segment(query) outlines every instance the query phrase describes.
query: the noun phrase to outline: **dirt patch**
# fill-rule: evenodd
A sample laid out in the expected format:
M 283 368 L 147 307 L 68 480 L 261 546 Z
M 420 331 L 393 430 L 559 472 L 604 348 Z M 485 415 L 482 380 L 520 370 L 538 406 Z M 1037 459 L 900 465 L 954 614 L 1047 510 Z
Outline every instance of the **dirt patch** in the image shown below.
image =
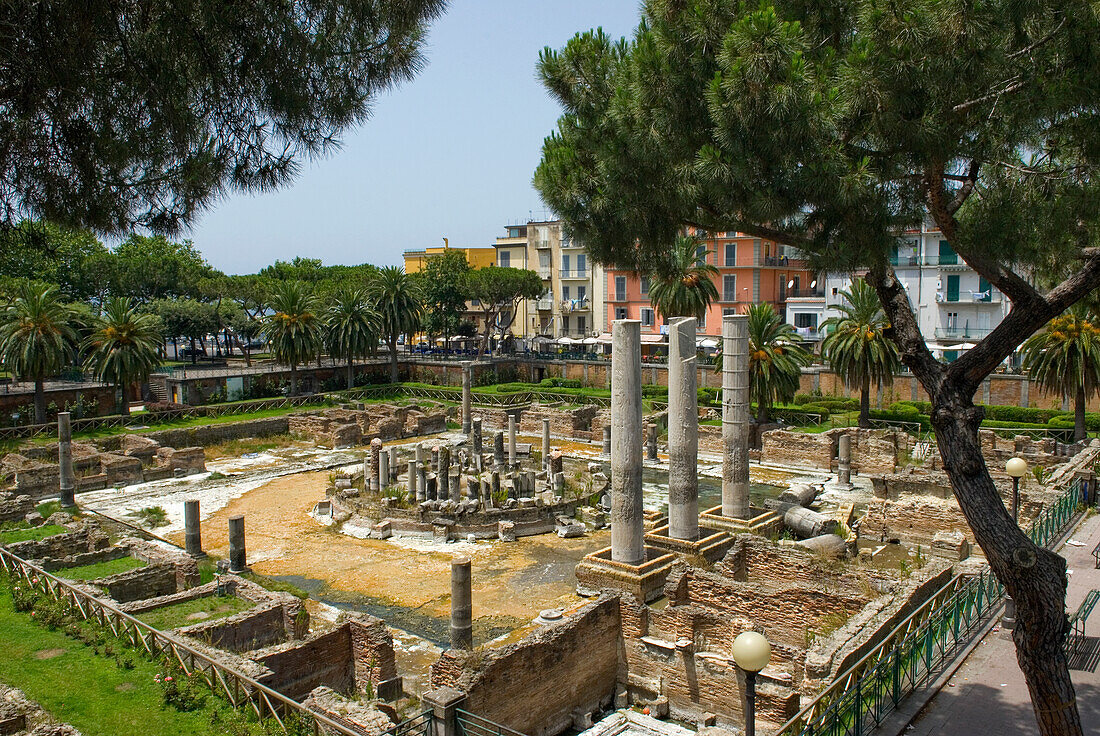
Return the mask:
M 53 648 L 49 649 L 37 650 L 34 655 L 36 659 L 42 660 L 46 660 L 54 658 L 63 654 L 67 651 L 62 648 Z
M 116 686 L 115 689 L 118 692 L 126 692 L 131 691 L 135 689 L 135 685 L 130 682 L 124 682 Z

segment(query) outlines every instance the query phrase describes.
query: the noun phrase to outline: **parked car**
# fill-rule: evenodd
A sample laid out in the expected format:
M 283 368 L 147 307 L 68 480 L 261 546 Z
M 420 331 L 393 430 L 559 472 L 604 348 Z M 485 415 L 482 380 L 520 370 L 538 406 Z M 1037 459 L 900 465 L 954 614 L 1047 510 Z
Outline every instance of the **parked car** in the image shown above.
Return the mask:
M 192 347 L 187 347 L 180 351 L 180 356 L 184 358 L 199 357 L 206 357 L 206 352 L 202 347 L 190 348 Z

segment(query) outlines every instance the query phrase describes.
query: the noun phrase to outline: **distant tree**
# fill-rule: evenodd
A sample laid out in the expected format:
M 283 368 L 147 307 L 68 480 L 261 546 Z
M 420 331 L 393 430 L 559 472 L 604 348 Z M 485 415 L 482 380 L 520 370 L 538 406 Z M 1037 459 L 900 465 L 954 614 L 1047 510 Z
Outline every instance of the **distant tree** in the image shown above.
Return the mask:
M 132 235 L 113 249 L 114 271 L 112 281 L 112 291 L 115 296 L 128 297 L 139 304 L 160 298 L 194 298 L 200 296 L 200 283 L 215 273 L 191 241 L 173 242 L 162 236 Z
M 128 298 L 115 297 L 108 300 L 102 314 L 95 318 L 94 329 L 85 342 L 86 364 L 101 380 L 114 385 L 121 395 L 121 414 L 129 414 L 128 385 L 142 380 L 160 364 L 157 352 L 163 328 L 155 315 L 139 312 Z
M 91 0 L 12 1 L 0 4 L 0 48 L 4 49 L 0 90 L 0 226 L 24 218 L 43 219 L 117 235 L 139 227 L 166 234 L 181 230 L 219 198 L 231 192 L 267 191 L 289 183 L 305 162 L 337 148 L 341 132 L 367 119 L 373 99 L 419 70 L 427 23 L 444 10 L 444 0 L 364 0 L 327 4 L 297 0 L 263 0 L 235 5 L 229 13 L 221 0 L 204 0 L 183 4 L 143 0 L 122 4 Z
M 143 310 L 156 315 L 160 318 L 163 331 L 163 337 L 173 343 L 175 356 L 178 356 L 177 338 L 182 337 L 188 339 L 191 350 L 191 362 L 196 365 L 199 344 L 205 349 L 205 337 L 220 326 L 213 305 L 188 298 L 156 299 L 144 306 Z
M 1095 318 L 1084 305 L 1079 304 L 1048 322 L 1044 331 L 1034 335 L 1023 344 L 1024 370 L 1046 390 L 1073 399 L 1075 413 L 1075 441 L 1081 441 L 1087 438 L 1086 417 L 1087 399 L 1100 393 L 1100 329 Z
M 872 380 L 888 386 L 892 384 L 893 377 L 902 367 L 896 344 L 886 334 L 889 324 L 875 290 L 863 279 L 853 280 L 850 290 L 842 290 L 839 295 L 844 299 L 833 306 L 843 315 L 827 319 L 820 328 L 827 333 L 822 342 L 822 357 L 849 386 L 858 387 L 860 391 L 859 427 L 870 427 L 870 387 Z
M 538 299 L 545 291 L 540 275 L 534 271 L 509 267 L 489 266 L 470 271 L 468 279 L 471 299 L 476 299 L 483 316 L 483 326 L 484 332 L 479 349 L 479 358 L 483 355 L 489 344 L 490 337 L 494 330 L 503 334 L 507 333 L 516 318 L 519 302 L 524 299 Z
M 317 259 L 298 256 L 289 262 L 277 260 L 272 264 L 260 270 L 257 275 L 261 278 L 273 281 L 297 281 L 311 283 L 321 281 L 324 276 L 324 267 L 321 259 Z
M 798 390 L 802 368 L 812 362 L 813 356 L 797 342 L 797 333 L 770 304 L 765 302 L 748 306 L 749 350 L 750 393 L 757 406 L 757 422 L 768 422 L 770 409 L 773 403 L 791 401 Z
M 299 364 L 307 363 L 319 353 L 323 335 L 323 324 L 320 312 L 320 305 L 307 284 L 295 281 L 277 282 L 273 289 L 268 306 L 270 312 L 265 321 L 265 331 L 275 359 L 291 368 L 290 395 L 297 395 L 297 369 Z
M 18 295 L 3 313 L 3 320 L 0 324 L 0 359 L 5 367 L 21 379 L 28 379 L 34 382 L 35 423 L 43 423 L 47 420 L 44 384 L 46 379 L 60 372 L 72 355 L 76 337 L 71 310 L 59 300 L 58 288 L 51 286 L 37 286 L 25 284 Z
M 373 308 L 379 315 L 380 331 L 388 346 L 390 353 L 391 383 L 397 383 L 399 378 L 397 344 L 399 336 L 403 334 L 410 339 L 419 325 L 423 312 L 423 304 L 419 286 L 400 266 L 388 266 L 380 269 L 368 283 L 367 292 Z
M 447 249 L 441 254 L 430 257 L 422 270 L 413 275 L 419 283 L 425 309 L 423 315 L 423 329 L 430 336 L 441 335 L 447 338 L 457 333 L 469 296 L 468 276 L 470 269 L 465 253 L 459 250 Z
M 93 265 L 97 260 L 108 256 L 109 250 L 88 231 L 69 229 L 47 223 L 25 221 L 10 230 L 0 229 L 0 277 L 38 281 L 58 285 L 58 298 L 70 300 L 86 300 L 97 294 L 100 288 L 94 281 L 98 275 Z
M 667 318 L 678 316 L 691 316 L 701 320 L 712 302 L 717 301 L 718 293 L 715 281 L 719 273 L 718 269 L 704 260 L 709 251 L 696 238 L 688 236 L 677 236 L 666 256 L 660 258 L 650 277 L 650 300 L 656 310 Z
M 379 314 L 372 309 L 365 290 L 346 287 L 338 290 L 333 295 L 325 315 L 325 339 L 330 356 L 347 361 L 346 381 L 348 390 L 354 388 L 354 359 L 367 356 L 375 347 L 378 339 Z

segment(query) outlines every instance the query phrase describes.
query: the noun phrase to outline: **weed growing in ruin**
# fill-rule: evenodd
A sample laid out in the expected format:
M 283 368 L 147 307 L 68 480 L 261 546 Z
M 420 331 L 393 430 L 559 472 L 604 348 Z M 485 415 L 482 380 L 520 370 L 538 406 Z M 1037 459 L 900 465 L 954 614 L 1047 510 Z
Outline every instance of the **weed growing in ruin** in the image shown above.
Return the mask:
M 168 516 L 166 510 L 160 506 L 153 506 L 151 507 L 145 507 L 128 515 L 138 520 L 141 525 L 150 528 L 155 528 L 168 525 Z
M 211 472 L 207 478 L 207 480 L 221 480 L 227 477 L 225 474 L 215 471 Z

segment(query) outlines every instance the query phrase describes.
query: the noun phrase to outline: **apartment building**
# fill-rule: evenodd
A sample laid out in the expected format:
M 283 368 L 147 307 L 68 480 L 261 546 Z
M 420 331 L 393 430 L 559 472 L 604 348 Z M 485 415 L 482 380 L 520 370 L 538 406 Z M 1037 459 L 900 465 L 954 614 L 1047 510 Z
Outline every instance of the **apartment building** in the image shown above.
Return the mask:
M 926 222 L 921 228 L 908 230 L 899 237 L 889 257 L 898 278 L 905 288 L 923 334 L 935 352 L 950 360 L 985 336 L 998 325 L 1011 307 L 1009 301 L 985 279 L 968 266 L 955 252 L 936 226 Z M 787 318 L 805 339 L 814 340 L 822 337 L 817 329 L 826 318 L 840 314 L 834 306 L 844 298 L 838 294 L 850 285 L 852 276 L 845 274 L 823 274 L 814 281 L 818 284 L 808 294 L 787 300 Z
M 815 277 L 808 267 L 801 253 L 793 248 L 737 232 L 705 233 L 701 231 L 690 231 L 700 238 L 700 258 L 718 269 L 716 280 L 719 300 L 710 306 L 698 328 L 699 334 L 718 338 L 721 333 L 722 315 L 742 312 L 748 304 L 770 302 L 780 314 L 785 314 L 787 299 L 806 293 Z M 605 329 L 610 331 L 610 322 L 616 319 L 640 319 L 644 335 L 659 335 L 666 332 L 664 318 L 656 312 L 650 299 L 648 277 L 629 270 L 608 269 L 606 274 L 608 312 Z
M 496 260 L 496 249 L 490 246 L 482 247 L 461 247 L 452 248 L 444 247 L 431 247 L 420 249 L 407 250 L 403 253 L 405 273 L 416 273 L 423 269 L 430 258 L 443 254 L 447 249 L 463 252 L 466 256 L 467 262 L 471 268 L 478 268 L 494 264 Z
M 544 295 L 539 299 L 522 304 L 512 328 L 512 334 L 553 338 L 589 336 L 598 333 L 606 321 L 603 270 L 590 261 L 583 245 L 565 236 L 560 221 L 546 220 L 506 226 L 506 235 L 496 239 L 497 265 L 530 269 L 539 273 L 545 287 Z

